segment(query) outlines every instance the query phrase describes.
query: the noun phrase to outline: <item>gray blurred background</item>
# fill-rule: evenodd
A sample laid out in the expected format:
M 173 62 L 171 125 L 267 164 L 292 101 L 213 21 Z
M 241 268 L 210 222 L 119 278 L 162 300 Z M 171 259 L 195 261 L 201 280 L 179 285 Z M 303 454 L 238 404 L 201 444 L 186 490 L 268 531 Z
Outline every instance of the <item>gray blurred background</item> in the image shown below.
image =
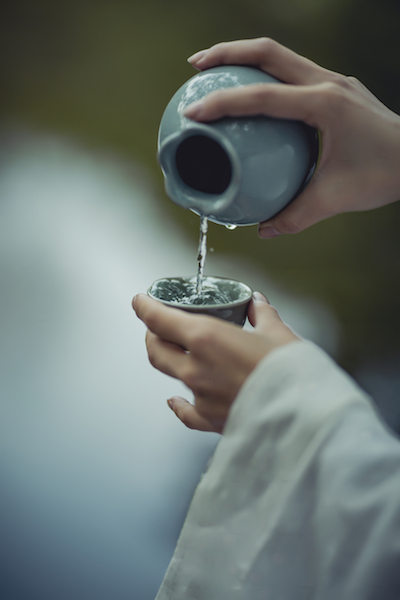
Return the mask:
M 329 68 L 360 78 L 389 108 L 400 113 L 400 4 L 394 0 L 250 0 L 246 2 L 206 0 L 199 4 L 173 0 L 60 2 L 4 2 L 0 22 L 1 82 L 0 169 L 0 600 L 153 599 L 173 550 L 190 497 L 219 437 L 185 430 L 164 402 L 173 393 L 188 394 L 181 385 L 151 369 L 144 350 L 144 329 L 130 309 L 131 298 L 158 277 L 195 272 L 199 219 L 166 199 L 155 155 L 157 129 L 163 109 L 176 89 L 195 72 L 185 60 L 192 53 L 219 41 L 268 35 Z M 372 394 L 391 428 L 400 431 L 400 320 L 398 306 L 400 287 L 400 203 L 376 211 L 339 216 L 296 235 L 261 242 L 252 226 L 230 231 L 214 224 L 210 226 L 206 273 L 240 278 L 265 293 L 295 330 L 321 345 Z

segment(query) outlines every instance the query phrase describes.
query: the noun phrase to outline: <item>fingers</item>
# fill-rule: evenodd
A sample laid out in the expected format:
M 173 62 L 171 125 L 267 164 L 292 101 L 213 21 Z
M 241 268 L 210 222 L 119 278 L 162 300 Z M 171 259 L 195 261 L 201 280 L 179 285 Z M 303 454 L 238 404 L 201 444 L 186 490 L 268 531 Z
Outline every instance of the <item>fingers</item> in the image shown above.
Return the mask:
M 187 118 L 194 119 L 198 121 L 211 121 L 226 117 L 235 117 L 261 115 L 278 118 L 300 120 L 315 128 L 319 129 L 322 122 L 321 106 L 322 108 L 321 96 L 324 92 L 324 84 L 311 86 L 297 86 L 277 84 L 255 84 L 238 87 L 232 87 L 212 92 L 199 101 L 190 105 L 185 109 L 184 114 Z
M 163 340 L 158 336 L 148 330 L 146 336 L 146 344 L 149 360 L 152 366 L 165 374 L 180 380 L 181 373 L 185 371 L 184 370 L 188 360 L 188 356 L 184 350 L 178 345 Z
M 269 303 L 266 297 L 259 292 L 254 292 L 252 298 L 248 311 L 248 315 L 249 321 L 254 328 L 263 329 L 267 331 L 276 320 L 281 321 L 277 311 Z
M 336 177 L 330 181 L 326 174 L 320 166 L 307 188 L 283 210 L 271 219 L 258 225 L 258 236 L 263 239 L 269 239 L 282 234 L 295 234 L 346 209 L 347 201 L 351 199 L 352 188 L 350 182 L 346 182 L 344 178 Z
M 313 62 L 297 54 L 269 38 L 258 38 L 217 44 L 209 49 L 198 52 L 188 59 L 195 68 L 202 70 L 216 66 L 226 64 L 255 66 L 285 82 L 298 85 L 311 84 L 324 80 L 329 72 Z
M 187 347 L 188 339 L 188 333 L 190 330 L 190 323 L 192 316 L 179 309 L 168 307 L 144 294 L 139 294 L 132 300 L 132 305 L 137 315 L 146 325 L 148 329 L 163 339 L 178 345 L 183 348 Z
M 206 419 L 199 414 L 196 407 L 183 398 L 176 396 L 168 400 L 169 407 L 174 411 L 176 415 L 181 421 L 185 425 L 189 428 L 201 431 L 209 431 L 221 433 L 221 429 L 215 427 Z
M 307 194 L 309 201 L 306 202 L 307 198 L 302 196 L 297 199 L 287 206 L 284 210 L 271 220 L 259 224 L 258 229 L 258 234 L 261 239 L 270 239 L 283 234 L 296 234 L 321 221 L 332 215 L 324 212 L 323 207 L 317 203 L 312 202 L 312 198 Z M 306 206 L 307 204 L 310 208 L 307 210 Z
M 291 342 L 299 339 L 297 335 L 283 322 L 275 308 L 270 305 L 266 297 L 259 292 L 254 292 L 249 308 L 248 314 L 249 320 L 255 329 L 255 332 L 267 337 L 271 345 L 271 349 Z

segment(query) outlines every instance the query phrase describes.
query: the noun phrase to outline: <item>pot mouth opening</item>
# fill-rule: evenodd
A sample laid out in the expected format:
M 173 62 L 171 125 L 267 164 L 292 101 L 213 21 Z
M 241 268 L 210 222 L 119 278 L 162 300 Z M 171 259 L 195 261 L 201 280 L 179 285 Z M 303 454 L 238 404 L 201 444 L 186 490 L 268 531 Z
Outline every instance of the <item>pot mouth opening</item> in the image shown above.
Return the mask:
M 231 183 L 233 170 L 230 158 L 225 150 L 218 141 L 210 137 L 200 133 L 196 133 L 187 137 L 181 141 L 176 150 L 175 159 L 176 167 L 179 175 L 184 184 L 195 191 L 216 196 L 224 193 Z
M 197 214 L 208 217 L 213 221 L 230 206 L 238 193 L 241 177 L 241 167 L 238 155 L 230 140 L 208 125 L 196 123 L 192 124 L 181 131 L 173 133 L 159 143 L 158 160 L 164 175 L 164 181 L 167 194 L 175 203 L 193 211 Z

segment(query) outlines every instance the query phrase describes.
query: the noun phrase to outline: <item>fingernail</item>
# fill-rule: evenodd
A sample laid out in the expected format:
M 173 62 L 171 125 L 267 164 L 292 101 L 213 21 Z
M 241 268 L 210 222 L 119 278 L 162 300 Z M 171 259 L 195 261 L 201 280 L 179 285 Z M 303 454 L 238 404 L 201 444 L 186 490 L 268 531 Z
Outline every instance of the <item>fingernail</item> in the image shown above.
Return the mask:
M 269 303 L 268 299 L 261 293 L 257 291 L 255 291 L 252 296 L 254 301 L 258 302 Z
M 183 115 L 188 118 L 193 119 L 194 119 L 199 116 L 202 110 L 203 106 L 203 100 L 199 100 L 191 104 L 183 110 Z
M 203 58 L 205 55 L 207 51 L 208 50 L 203 50 L 194 54 L 187 59 L 188 62 L 193 65 Z
M 167 402 L 168 405 L 171 410 L 173 410 L 173 403 L 172 399 L 168 399 Z
M 259 237 L 262 239 L 268 239 L 280 236 L 281 235 L 283 235 L 279 232 L 273 227 L 268 225 L 268 226 L 259 227 L 258 232 Z
M 137 295 L 135 295 L 132 301 L 132 306 L 135 311 L 136 311 L 136 309 L 135 304 L 137 299 Z

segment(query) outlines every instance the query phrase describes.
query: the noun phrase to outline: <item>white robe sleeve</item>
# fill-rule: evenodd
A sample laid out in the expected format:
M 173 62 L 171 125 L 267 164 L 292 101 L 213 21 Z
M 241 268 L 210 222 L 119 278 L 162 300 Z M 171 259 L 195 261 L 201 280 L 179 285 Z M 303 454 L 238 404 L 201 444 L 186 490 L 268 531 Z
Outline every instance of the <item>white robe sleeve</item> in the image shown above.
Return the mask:
M 224 433 L 208 468 L 196 490 L 173 557 L 156 600 L 400 600 L 400 444 L 398 438 L 388 430 L 377 415 L 367 395 L 321 350 L 311 343 L 300 341 L 277 349 L 261 362 L 245 383 L 233 405 Z

